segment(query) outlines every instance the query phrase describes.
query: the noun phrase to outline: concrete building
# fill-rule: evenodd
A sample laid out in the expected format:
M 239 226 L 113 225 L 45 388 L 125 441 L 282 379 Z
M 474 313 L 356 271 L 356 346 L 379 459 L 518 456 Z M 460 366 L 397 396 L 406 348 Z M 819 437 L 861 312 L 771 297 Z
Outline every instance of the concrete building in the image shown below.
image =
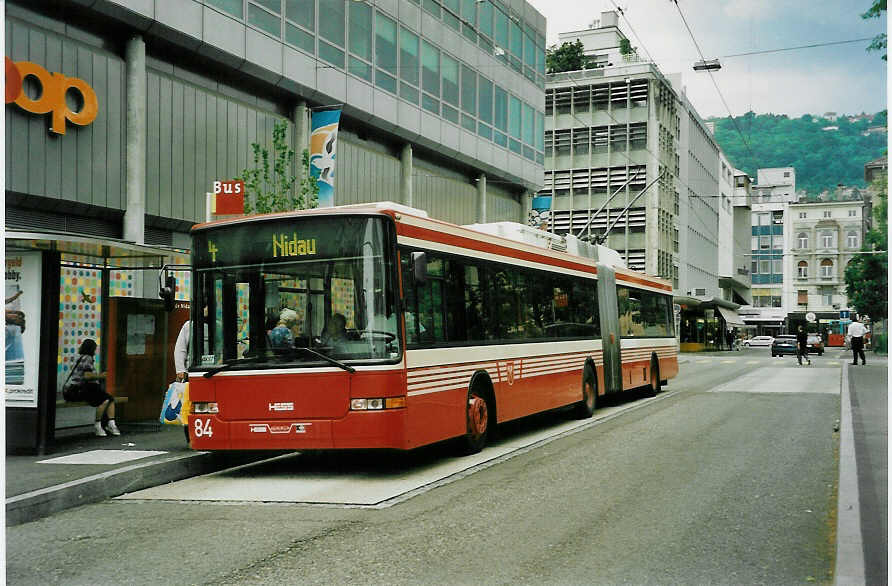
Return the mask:
M 785 220 L 785 231 L 790 237 L 786 252 L 791 261 L 784 280 L 784 306 L 787 310 L 787 326 L 789 331 L 794 331 L 797 325 L 806 323 L 806 315 L 813 312 L 819 329 L 822 333 L 836 332 L 839 328 L 833 325 L 850 310 L 846 294 L 845 275 L 846 266 L 860 250 L 864 240 L 864 201 L 859 198 L 846 201 L 802 202 L 789 204 Z
M 757 335 L 772 335 L 782 333 L 785 328 L 785 320 L 789 308 L 784 305 L 784 274 L 790 275 L 791 260 L 784 257 L 785 243 L 784 225 L 787 206 L 797 200 L 795 184 L 795 169 L 791 167 L 757 169 L 757 184 L 752 185 L 751 246 L 752 305 L 741 308 L 740 312 L 746 324 L 753 326 Z
M 751 182 L 749 177 L 743 172 L 733 168 L 722 153 L 720 159 L 721 165 L 719 225 L 719 282 L 723 299 L 742 305 L 751 305 L 751 243 Z
M 657 67 L 634 52 L 624 54 L 620 48 L 628 40 L 618 26 L 617 13 L 605 11 L 593 28 L 559 34 L 560 42 L 580 41 L 594 68 L 546 75 L 545 186 L 538 192 L 535 207 L 550 207 L 549 228 L 556 232 L 601 236 L 611 226 L 606 245 L 619 251 L 630 268 L 671 280 L 682 311 L 695 311 L 687 330 L 682 320 L 682 340 L 714 340 L 723 322 L 715 300 L 726 304 L 732 312 L 738 305 L 725 299 L 719 271 L 721 189 L 721 152 L 708 127 L 686 97 L 678 76 L 664 76 Z M 732 166 L 725 162 L 725 195 L 729 197 L 732 187 L 727 172 Z M 745 279 L 737 283 L 744 289 Z
M 30 322 L 26 332 L 40 332 L 40 368 L 26 361 L 26 371 L 41 375 L 7 396 L 7 419 L 26 444 L 45 443 L 60 420 L 52 409 L 83 336 L 100 341 L 100 364 L 122 372 L 140 356 L 140 371 L 161 374 L 130 389 L 123 420 L 144 418 L 157 409 L 157 393 L 170 379 L 165 377 L 170 328 L 156 309 L 160 265 L 188 263 L 189 227 L 206 218 L 205 195 L 215 180 L 230 179 L 252 164 L 252 142 L 271 148 L 274 123 L 287 121 L 286 143 L 299 152 L 308 144 L 309 113 L 316 107 L 342 105 L 333 201 L 337 205 L 389 199 L 425 209 L 431 216 L 458 223 L 526 219 L 529 195 L 541 189 L 543 177 L 545 18 L 524 0 L 389 0 L 382 2 L 331 0 L 61 0 L 54 2 L 6 2 L 6 250 L 30 268 L 46 317 L 59 308 L 60 321 Z M 141 343 L 117 345 L 134 353 L 114 356 L 114 340 L 127 339 L 128 333 Z M 178 299 L 188 302 L 189 274 L 180 273 Z M 126 330 L 125 307 L 139 317 L 140 329 Z M 8 98 L 17 78 L 24 83 L 13 101 Z M 120 333 L 112 326 L 119 317 L 125 325 Z M 132 382 L 112 381 L 119 391 Z

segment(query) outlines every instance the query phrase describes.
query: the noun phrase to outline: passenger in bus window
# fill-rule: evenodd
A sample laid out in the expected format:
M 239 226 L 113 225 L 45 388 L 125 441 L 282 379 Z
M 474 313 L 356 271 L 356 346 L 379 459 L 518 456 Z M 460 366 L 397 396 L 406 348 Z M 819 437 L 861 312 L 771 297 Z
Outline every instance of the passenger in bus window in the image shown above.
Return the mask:
M 293 347 L 294 337 L 291 328 L 295 326 L 297 322 L 297 313 L 290 309 L 285 308 L 281 310 L 278 323 L 269 333 L 269 340 L 272 348 L 288 348 Z

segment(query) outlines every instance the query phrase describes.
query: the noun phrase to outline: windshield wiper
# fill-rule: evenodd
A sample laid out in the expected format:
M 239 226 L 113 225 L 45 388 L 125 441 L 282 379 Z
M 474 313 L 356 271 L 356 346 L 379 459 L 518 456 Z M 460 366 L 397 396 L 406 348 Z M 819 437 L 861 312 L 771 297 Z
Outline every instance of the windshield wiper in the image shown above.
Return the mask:
M 352 367 L 342 362 L 332 358 L 313 349 L 308 347 L 295 347 L 294 350 L 301 350 L 311 354 L 322 359 L 327 362 L 331 364 L 339 367 L 351 373 L 355 373 L 355 368 Z
M 228 370 L 234 366 L 247 363 L 266 362 L 266 357 L 255 356 L 246 358 L 231 360 L 233 361 L 226 362 L 219 366 L 204 372 L 202 376 L 205 378 L 209 378 L 222 371 Z

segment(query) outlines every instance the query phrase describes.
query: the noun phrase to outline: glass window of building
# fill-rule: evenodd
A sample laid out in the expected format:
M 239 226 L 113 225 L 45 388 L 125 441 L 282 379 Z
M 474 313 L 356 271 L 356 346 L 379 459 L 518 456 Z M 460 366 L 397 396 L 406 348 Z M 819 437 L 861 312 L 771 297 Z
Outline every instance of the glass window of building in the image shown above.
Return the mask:
M 351 2 L 349 12 L 349 51 L 367 61 L 371 61 L 372 57 L 372 6 L 363 2 Z
M 277 37 L 281 37 L 281 29 L 282 23 L 280 15 L 281 7 L 278 2 L 271 2 L 268 0 L 257 0 L 257 2 L 248 2 L 248 22 L 256 27 Z M 277 4 L 274 8 L 269 5 L 273 4 Z
M 770 247 L 770 243 L 771 237 L 767 235 L 763 235 L 758 238 L 760 238 L 759 243 L 760 244 L 759 248 L 763 250 L 768 250 Z
M 342 0 L 318 0 L 320 13 L 324 15 L 324 18 L 320 18 L 319 29 L 319 33 L 320 37 L 340 47 L 344 47 L 345 39 L 346 3 Z
M 443 53 L 441 58 L 443 91 L 442 98 L 448 103 L 457 107 L 459 104 L 459 66 L 458 62 L 447 54 Z
M 495 39 L 496 45 L 502 50 L 501 54 L 497 52 L 497 58 L 507 63 L 507 55 L 509 40 L 509 31 L 508 18 L 505 12 L 504 12 L 496 6 L 495 15 Z
M 442 4 L 445 9 L 443 12 L 443 21 L 450 27 L 457 31 L 460 31 L 460 22 L 458 16 L 460 12 L 459 0 L 443 0 Z
M 805 212 L 799 212 L 799 218 L 802 219 L 806 219 L 807 217 L 807 213 Z
M 821 232 L 821 246 L 824 248 L 832 248 L 833 244 L 833 233 L 829 231 Z
M 848 216 L 851 217 L 856 217 L 857 215 L 857 210 L 855 209 L 848 211 Z
M 529 145 L 533 145 L 535 141 L 534 137 L 535 133 L 534 120 L 534 111 L 532 107 L 525 103 L 522 104 L 523 112 L 523 127 L 522 131 L 523 137 L 523 142 Z
M 493 83 L 482 76 L 478 76 L 478 103 L 479 119 L 486 124 L 493 124 Z
M 477 36 L 476 30 L 477 22 L 477 0 L 461 0 L 461 17 L 464 22 L 462 27 L 464 36 L 472 42 L 476 44 Z
M 804 232 L 798 233 L 798 248 L 803 249 L 808 248 L 808 234 Z
M 797 269 L 797 276 L 800 278 L 808 278 L 808 263 L 805 261 L 799 261 Z
M 857 231 L 848 231 L 846 240 L 848 248 L 855 248 L 859 246 L 858 241 L 859 239 Z
M 397 30 L 395 21 L 378 12 L 375 21 L 375 59 L 377 68 L 376 77 L 376 86 L 396 94 L 396 82 L 395 77 L 397 70 Z
M 440 94 L 440 54 L 438 49 L 433 45 L 422 39 L 422 89 L 435 97 L 439 98 Z
M 759 237 L 757 236 L 752 236 L 751 243 L 751 250 L 758 250 L 759 248 Z
M 833 301 L 834 287 L 821 287 L 821 291 L 822 301 L 824 305 L 832 305 Z
M 833 273 L 833 261 L 830 259 L 823 259 L 820 265 L 821 277 L 832 277 Z
M 475 71 L 463 64 L 461 66 L 461 108 L 466 112 L 474 116 L 477 111 L 476 105 L 477 83 Z
M 402 80 L 415 86 L 419 85 L 419 37 L 401 26 L 400 31 L 400 53 L 399 72 Z
M 510 30 L 510 51 L 511 55 L 510 62 L 511 66 L 518 71 L 522 71 L 521 66 L 523 54 L 523 34 L 519 23 L 512 19 L 509 26 Z
M 823 217 L 826 218 L 831 218 L 832 216 L 832 212 L 828 210 L 823 212 Z
M 782 275 L 783 273 L 782 259 L 772 259 L 772 273 L 776 275 Z
M 243 0 L 206 0 L 207 4 L 215 7 L 239 18 L 243 18 Z
M 515 96 L 511 95 L 509 101 L 509 128 L 511 137 L 517 139 L 521 139 L 521 131 L 522 127 L 521 116 L 521 101 Z
M 315 30 L 315 0 L 285 0 L 286 18 L 301 26 L 311 31 Z
M 428 12 L 433 15 L 437 18 L 441 18 L 441 6 L 437 0 L 423 0 L 423 8 Z
M 759 274 L 771 274 L 771 260 L 759 260 Z
M 483 0 L 478 3 L 478 22 L 479 32 L 491 38 L 493 37 L 493 20 L 494 12 L 492 3 L 488 0 Z
M 781 250 L 783 249 L 783 236 L 776 234 L 772 236 L 772 249 Z
M 536 141 L 535 148 L 540 151 L 544 151 L 544 115 L 542 112 L 536 111 Z

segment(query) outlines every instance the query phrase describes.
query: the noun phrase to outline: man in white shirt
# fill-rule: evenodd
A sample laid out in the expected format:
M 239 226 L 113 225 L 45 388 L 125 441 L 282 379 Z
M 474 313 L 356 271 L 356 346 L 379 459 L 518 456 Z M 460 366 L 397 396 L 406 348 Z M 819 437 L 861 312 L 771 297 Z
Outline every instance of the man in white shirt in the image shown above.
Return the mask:
M 866 335 L 867 331 L 866 327 L 859 321 L 854 321 L 849 325 L 847 333 L 850 339 L 851 348 L 853 352 L 853 365 L 858 365 L 858 357 L 860 356 L 863 365 L 866 365 L 865 355 L 863 350 L 864 344 L 864 336 Z

